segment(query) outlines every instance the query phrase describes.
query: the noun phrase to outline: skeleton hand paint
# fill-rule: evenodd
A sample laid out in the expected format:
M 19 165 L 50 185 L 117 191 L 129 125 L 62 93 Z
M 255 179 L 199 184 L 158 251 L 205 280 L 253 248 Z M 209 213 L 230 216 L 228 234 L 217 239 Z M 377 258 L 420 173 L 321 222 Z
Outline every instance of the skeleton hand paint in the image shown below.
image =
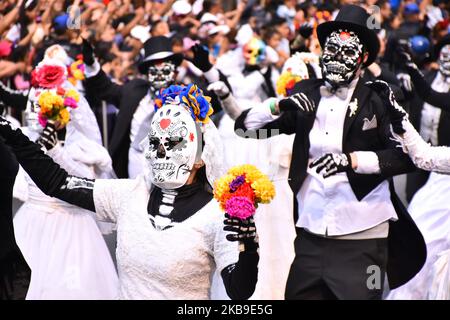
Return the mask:
M 58 142 L 57 133 L 54 123 L 53 123 L 49 121 L 38 139 L 37 142 L 40 146 L 45 148 L 46 150 L 50 150 L 54 147 L 55 147 Z
M 450 45 L 445 45 L 441 50 L 438 62 L 439 64 L 439 69 L 441 73 L 444 77 L 450 77 Z
M 322 172 L 323 177 L 326 178 L 341 172 L 346 172 L 352 170 L 351 158 L 349 154 L 344 154 L 328 153 L 315 160 L 310 164 L 309 168 L 317 167 L 316 170 L 317 174 Z
M 301 111 L 305 114 L 309 114 L 313 113 L 316 107 L 314 101 L 310 100 L 304 93 L 297 93 L 287 98 L 283 99 L 278 102 L 278 106 L 281 112 L 290 111 Z
M 149 136 L 149 148 L 146 155 L 151 172 L 151 180 L 153 184 L 163 189 L 175 189 L 184 185 L 188 179 L 195 162 L 198 149 L 199 136 L 196 125 L 189 111 L 178 105 L 167 104 L 156 111 L 151 124 Z
M 326 41 L 321 59 L 322 74 L 325 80 L 335 87 L 344 86 L 348 85 L 355 77 L 358 70 L 363 63 L 363 45 L 357 35 L 353 31 L 339 30 L 331 33 Z
M 150 83 L 151 91 L 156 92 L 162 88 L 166 88 L 175 82 L 175 74 L 176 66 L 171 62 L 167 61 L 160 64 L 150 66 L 148 72 L 148 79 Z
M 244 245 L 243 251 L 257 250 L 258 246 L 258 241 L 257 237 L 256 228 L 253 216 L 243 220 L 231 217 L 227 214 L 225 214 L 224 226 L 225 224 L 224 230 L 232 232 L 226 236 L 227 240 L 232 241 L 238 241 Z

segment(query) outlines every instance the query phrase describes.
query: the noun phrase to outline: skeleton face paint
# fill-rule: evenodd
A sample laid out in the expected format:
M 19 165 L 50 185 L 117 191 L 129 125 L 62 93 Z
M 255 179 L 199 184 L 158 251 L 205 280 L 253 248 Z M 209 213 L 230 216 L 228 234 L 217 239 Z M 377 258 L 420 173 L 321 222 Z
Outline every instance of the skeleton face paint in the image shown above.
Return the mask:
M 266 47 L 265 43 L 261 40 L 256 38 L 252 38 L 243 48 L 243 54 L 245 61 L 247 65 L 256 65 L 264 61 L 266 56 Z
M 198 134 L 195 122 L 189 112 L 178 105 L 166 104 L 156 111 L 152 121 L 149 136 L 149 148 L 146 155 L 152 174 L 151 180 L 153 184 L 163 189 L 175 189 L 184 185 L 188 179 L 195 162 L 198 148 Z
M 439 59 L 439 69 L 441 73 L 444 77 L 450 77 L 450 45 L 446 45 L 441 49 Z
M 336 87 L 348 85 L 353 80 L 356 75 L 356 73 L 363 62 L 363 45 L 358 37 L 354 32 L 345 30 L 333 31 L 326 40 L 321 59 L 322 72 L 325 79 L 332 85 Z
M 150 83 L 151 89 L 155 92 L 159 91 L 162 88 L 166 88 L 175 82 L 175 71 L 176 67 L 171 61 L 167 61 L 160 64 L 150 66 L 148 72 L 148 78 Z

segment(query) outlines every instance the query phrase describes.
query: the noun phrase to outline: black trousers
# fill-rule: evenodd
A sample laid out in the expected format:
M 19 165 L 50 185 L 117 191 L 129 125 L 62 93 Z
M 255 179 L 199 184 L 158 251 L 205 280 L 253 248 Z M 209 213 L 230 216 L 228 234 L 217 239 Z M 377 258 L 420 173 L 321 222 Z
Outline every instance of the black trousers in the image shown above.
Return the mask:
M 297 229 L 297 236 L 295 240 L 295 258 L 291 266 L 286 287 L 285 298 L 289 300 L 294 299 L 308 299 L 321 300 L 338 299 L 365 300 L 374 299 L 378 300 L 382 298 L 383 287 L 386 269 L 387 257 L 387 239 L 347 240 L 341 240 L 326 238 L 314 235 L 302 229 Z

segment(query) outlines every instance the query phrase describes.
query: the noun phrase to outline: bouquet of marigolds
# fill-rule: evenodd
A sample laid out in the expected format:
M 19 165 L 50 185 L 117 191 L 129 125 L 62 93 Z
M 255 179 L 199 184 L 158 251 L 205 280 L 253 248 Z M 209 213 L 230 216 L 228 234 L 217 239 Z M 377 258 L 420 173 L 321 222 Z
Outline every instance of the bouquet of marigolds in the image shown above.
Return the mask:
M 60 128 L 66 126 L 70 119 L 70 114 L 68 108 L 74 109 L 78 107 L 79 95 L 77 91 L 73 89 L 66 90 L 60 87 L 55 90 L 45 90 L 40 92 L 38 98 L 37 103 L 39 106 L 38 121 L 44 128 L 49 120 L 59 123 Z
M 275 197 L 275 187 L 268 177 L 252 165 L 241 165 L 232 168 L 223 176 L 215 182 L 214 193 L 215 199 L 220 203 L 221 209 L 225 211 L 229 216 L 238 218 L 244 220 L 254 215 L 259 203 L 267 204 Z

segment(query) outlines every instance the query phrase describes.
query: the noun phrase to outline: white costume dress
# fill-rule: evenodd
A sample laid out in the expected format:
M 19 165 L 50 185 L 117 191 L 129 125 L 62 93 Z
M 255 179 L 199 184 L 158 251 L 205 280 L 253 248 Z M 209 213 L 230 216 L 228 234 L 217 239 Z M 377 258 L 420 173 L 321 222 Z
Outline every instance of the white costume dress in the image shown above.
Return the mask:
M 226 170 L 235 165 L 253 164 L 272 179 L 276 188 L 276 196 L 269 205 L 260 205 L 254 220 L 258 231 L 260 260 L 258 267 L 258 281 L 252 299 L 284 299 L 285 287 L 291 263 L 294 257 L 294 247 L 295 231 L 293 219 L 293 199 L 292 192 L 288 184 L 288 176 L 293 140 L 294 136 L 280 135 L 267 140 L 244 139 L 236 135 L 234 131 L 234 121 L 226 113 L 221 120 L 218 128 L 224 147 L 225 153 L 224 161 Z M 218 59 L 216 67 L 227 76 L 237 103 L 241 108 L 246 109 L 257 106 L 264 108 L 268 107 L 263 102 L 268 98 L 262 87 L 265 81 L 259 70 L 243 76 L 244 62 L 241 50 L 237 49 L 227 53 Z M 271 78 L 274 85 L 279 73 L 274 70 Z
M 430 171 L 437 171 L 431 173 L 427 182 L 414 196 L 409 206 L 408 210 L 424 237 L 427 247 L 427 260 L 421 271 L 411 280 L 403 286 L 390 292 L 387 299 L 450 299 L 450 208 L 448 200 L 450 193 L 450 147 L 432 147 L 425 143 L 409 122 L 404 122 L 403 127 L 407 130 L 402 138 L 394 134 L 413 161 L 419 168 Z
M 43 194 L 26 174 L 26 184 L 16 181 L 15 193 L 21 193 L 21 198 L 26 197 L 26 201 L 14 218 L 16 240 L 32 272 L 27 298 L 31 300 L 44 299 L 116 299 L 118 294 L 118 277 L 111 256 L 94 218 L 90 212 Z M 58 145 L 46 153 L 71 174 L 86 177 L 112 177 L 111 160 L 106 150 L 97 142 L 101 141 L 99 129 L 92 112 L 84 98 L 80 97 L 79 107 L 71 111 L 71 120 L 67 126 L 65 146 Z M 18 189 L 20 185 L 26 189 Z
M 216 200 L 212 200 L 192 216 L 168 229 L 161 231 L 156 230 L 149 219 L 147 208 L 148 200 L 150 195 L 149 186 L 144 176 L 133 179 L 107 180 L 96 180 L 94 188 L 94 199 L 97 219 L 107 219 L 117 224 L 117 263 L 120 282 L 120 299 L 210 299 L 211 279 L 216 269 L 220 271 L 227 266 L 237 262 L 239 253 L 237 243 L 228 241 L 223 226 L 223 215 Z

